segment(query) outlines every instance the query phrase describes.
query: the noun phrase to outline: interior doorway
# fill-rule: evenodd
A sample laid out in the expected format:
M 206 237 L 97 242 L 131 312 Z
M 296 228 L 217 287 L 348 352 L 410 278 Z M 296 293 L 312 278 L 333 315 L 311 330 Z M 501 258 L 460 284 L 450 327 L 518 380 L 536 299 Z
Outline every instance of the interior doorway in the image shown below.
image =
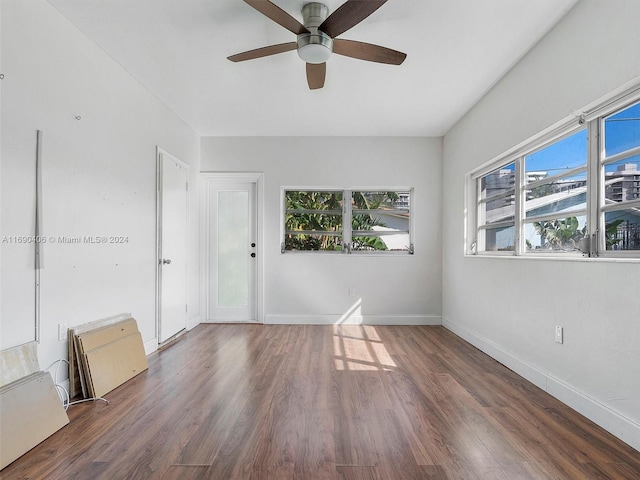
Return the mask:
M 158 186 L 158 237 L 157 252 L 158 340 L 161 345 L 186 329 L 187 319 L 187 253 L 188 218 L 188 187 L 189 166 L 158 147 L 157 158 Z

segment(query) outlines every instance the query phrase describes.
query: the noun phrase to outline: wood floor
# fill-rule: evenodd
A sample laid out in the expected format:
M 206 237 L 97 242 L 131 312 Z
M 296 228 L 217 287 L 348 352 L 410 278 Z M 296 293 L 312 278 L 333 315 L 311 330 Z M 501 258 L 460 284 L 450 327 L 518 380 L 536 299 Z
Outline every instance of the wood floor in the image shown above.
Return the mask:
M 271 479 L 391 480 L 430 479 L 640 479 L 640 453 L 628 446 L 441 327 L 200 325 L 171 347 L 149 357 L 149 370 L 107 395 L 110 405 L 98 402 L 69 407 L 70 424 L 1 472 L 0 479 Z

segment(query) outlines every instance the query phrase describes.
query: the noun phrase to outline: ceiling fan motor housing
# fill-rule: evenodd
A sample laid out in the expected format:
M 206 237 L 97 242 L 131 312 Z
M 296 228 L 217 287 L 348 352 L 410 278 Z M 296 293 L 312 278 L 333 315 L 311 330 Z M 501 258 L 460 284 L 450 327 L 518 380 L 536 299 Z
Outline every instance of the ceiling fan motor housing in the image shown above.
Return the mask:
M 299 34 L 297 38 L 297 49 L 299 57 L 307 63 L 316 64 L 325 63 L 330 57 L 333 51 L 333 40 L 330 36 L 323 32 L 317 29 L 327 17 L 329 12 L 326 5 L 315 2 L 305 4 L 302 9 L 304 25 L 310 33 Z

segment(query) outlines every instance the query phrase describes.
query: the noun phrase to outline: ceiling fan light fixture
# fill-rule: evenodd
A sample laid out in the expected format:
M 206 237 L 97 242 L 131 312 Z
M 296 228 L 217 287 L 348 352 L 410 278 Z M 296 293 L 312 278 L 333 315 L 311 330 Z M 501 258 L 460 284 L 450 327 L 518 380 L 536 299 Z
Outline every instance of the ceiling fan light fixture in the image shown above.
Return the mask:
M 270 0 L 243 0 L 256 10 L 296 35 L 298 40 L 255 49 L 228 57 L 229 61 L 238 62 L 275 55 L 296 49 L 300 58 L 306 63 L 306 76 L 310 90 L 323 89 L 326 77 L 326 63 L 334 52 L 343 56 L 367 61 L 393 65 L 401 65 L 407 55 L 401 52 L 377 45 L 357 41 L 335 38 L 363 21 L 384 4 L 387 0 L 347 0 L 330 15 L 327 6 L 321 3 L 305 0 L 300 0 L 303 4 L 302 9 L 303 23 L 300 22 Z
M 297 44 L 298 48 L 297 50 L 300 58 L 307 63 L 316 64 L 324 63 L 330 58 L 333 51 L 333 39 L 324 33 L 319 31 L 318 33 L 304 34 L 298 36 Z

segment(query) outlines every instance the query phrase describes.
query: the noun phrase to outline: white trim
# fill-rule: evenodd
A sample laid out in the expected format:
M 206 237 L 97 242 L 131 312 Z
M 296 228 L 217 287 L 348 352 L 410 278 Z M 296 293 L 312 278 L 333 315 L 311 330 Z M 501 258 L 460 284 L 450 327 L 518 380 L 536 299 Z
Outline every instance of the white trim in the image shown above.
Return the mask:
M 201 290 L 200 323 L 212 323 L 207 317 L 209 310 L 208 302 L 209 282 L 208 268 L 209 264 L 209 253 L 207 248 L 208 222 L 210 217 L 209 204 L 209 193 L 208 184 L 213 182 L 218 183 L 256 183 L 256 213 L 257 255 L 255 306 L 256 323 L 263 323 L 264 311 L 264 283 L 263 279 L 264 271 L 264 235 L 263 231 L 264 213 L 264 172 L 225 172 L 201 171 L 200 177 L 200 258 L 205 267 L 200 269 L 201 275 Z
M 156 337 L 144 342 L 143 346 L 144 346 L 145 355 L 149 355 L 154 352 L 157 351 L 158 347 L 158 339 L 159 338 Z
M 589 257 L 584 254 L 567 252 L 562 254 L 558 253 L 529 253 L 526 255 L 513 255 L 511 251 L 506 255 L 500 255 L 501 252 L 491 252 L 479 254 L 465 254 L 465 258 L 477 258 L 481 259 L 494 258 L 499 258 L 518 261 L 523 261 L 544 259 L 551 261 L 589 262 L 600 263 L 604 262 L 613 263 L 640 263 L 640 257 L 636 256 L 632 257 L 630 256 L 626 257 L 618 255 L 617 256 L 607 257 L 601 252 L 598 257 Z
M 397 315 L 357 315 L 353 314 L 349 315 L 329 314 L 308 315 L 304 314 L 266 314 L 264 324 L 310 325 L 356 325 L 360 324 L 369 325 L 402 325 L 406 326 L 411 325 L 441 325 L 441 317 L 436 315 L 407 315 L 403 314 Z
M 260 322 L 255 321 L 239 320 L 236 318 L 218 318 L 214 319 L 207 319 L 202 321 L 202 323 L 209 324 L 260 324 Z
M 200 315 L 200 313 L 198 313 L 188 318 L 186 327 L 187 331 L 191 330 L 197 326 L 201 323 L 202 323 L 202 319 Z
M 524 378 L 548 393 L 634 448 L 640 451 L 640 424 L 612 409 L 570 385 L 556 378 L 529 362 L 479 334 L 444 317 L 441 322 L 443 326 Z

